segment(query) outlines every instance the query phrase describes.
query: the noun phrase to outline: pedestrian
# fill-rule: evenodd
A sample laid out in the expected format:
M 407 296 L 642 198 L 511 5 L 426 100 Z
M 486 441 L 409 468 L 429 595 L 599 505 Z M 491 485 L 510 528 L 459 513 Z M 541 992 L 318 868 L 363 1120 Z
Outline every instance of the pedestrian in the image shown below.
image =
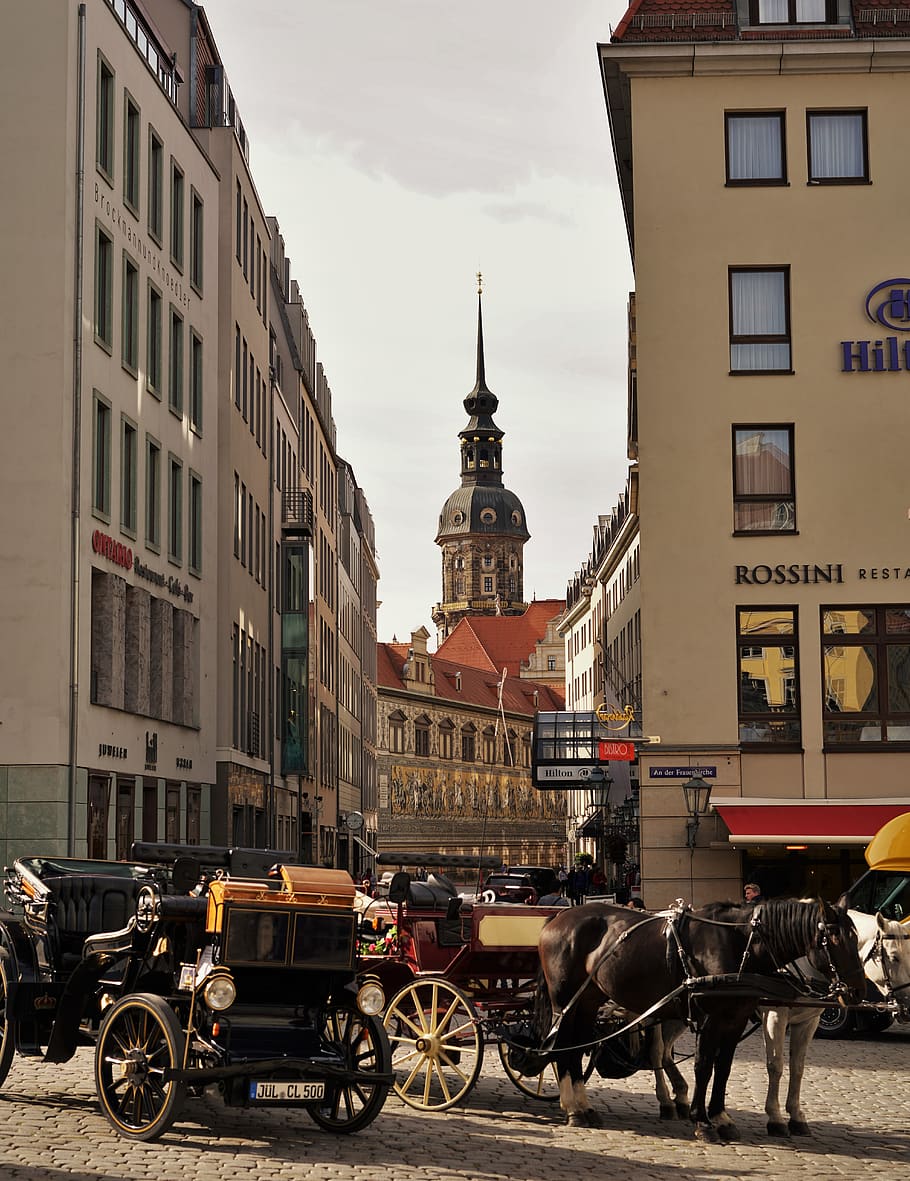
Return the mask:
M 754 882 L 750 882 L 745 884 L 743 891 L 745 904 L 753 906 L 760 904 L 764 901 L 760 886 Z
M 643 901 L 640 897 L 636 897 L 632 896 L 626 904 L 626 907 L 635 910 L 644 910 L 645 908 Z

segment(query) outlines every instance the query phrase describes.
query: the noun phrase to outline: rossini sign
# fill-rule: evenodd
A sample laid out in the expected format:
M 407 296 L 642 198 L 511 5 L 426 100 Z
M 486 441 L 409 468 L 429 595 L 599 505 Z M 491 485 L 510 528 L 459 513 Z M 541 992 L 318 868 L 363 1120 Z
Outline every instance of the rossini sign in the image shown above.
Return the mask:
M 788 564 L 759 564 L 752 566 L 738 565 L 734 567 L 734 580 L 737 585 L 842 584 L 848 580 L 843 563 L 821 565 L 805 563 Z M 855 572 L 858 581 L 910 580 L 910 567 L 896 566 L 858 567 Z
M 887 372 L 910 371 L 910 339 L 883 333 L 879 339 L 841 341 L 842 359 L 842 372 Z M 865 297 L 865 313 L 870 322 L 894 333 L 910 334 L 910 278 L 897 278 L 887 279 L 873 287 Z

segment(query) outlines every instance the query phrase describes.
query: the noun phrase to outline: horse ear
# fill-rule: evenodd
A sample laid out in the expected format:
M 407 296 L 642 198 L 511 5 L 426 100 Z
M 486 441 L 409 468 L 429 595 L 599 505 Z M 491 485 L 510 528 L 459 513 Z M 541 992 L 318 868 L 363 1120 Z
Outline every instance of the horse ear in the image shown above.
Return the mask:
M 875 917 L 877 925 L 880 931 L 885 932 L 888 930 L 888 925 L 889 921 L 884 917 L 880 911 L 877 911 Z
M 845 913 L 847 912 L 849 905 L 849 899 L 847 894 L 843 893 L 838 899 L 836 905 L 837 909 Z

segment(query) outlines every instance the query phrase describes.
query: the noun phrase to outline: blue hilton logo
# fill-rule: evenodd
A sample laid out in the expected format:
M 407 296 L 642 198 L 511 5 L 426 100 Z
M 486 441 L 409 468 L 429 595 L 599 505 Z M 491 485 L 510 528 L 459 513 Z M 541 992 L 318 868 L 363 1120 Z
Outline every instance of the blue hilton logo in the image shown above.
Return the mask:
M 885 372 L 910 371 L 910 339 L 900 339 L 895 335 L 884 335 L 878 339 L 842 341 L 842 372 Z M 865 298 L 865 313 L 871 322 L 897 333 L 910 333 L 910 278 L 893 278 L 880 283 L 871 289 Z

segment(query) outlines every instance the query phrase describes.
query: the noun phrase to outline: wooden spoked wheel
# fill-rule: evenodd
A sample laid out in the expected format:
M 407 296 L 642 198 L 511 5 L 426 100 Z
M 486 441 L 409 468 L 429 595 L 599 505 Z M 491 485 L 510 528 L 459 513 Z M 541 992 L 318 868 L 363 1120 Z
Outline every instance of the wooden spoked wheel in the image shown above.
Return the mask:
M 181 1066 L 185 1036 L 173 1009 L 161 998 L 152 994 L 135 994 L 122 999 L 110 1008 L 101 1026 L 95 1052 L 95 1082 L 102 1111 L 115 1130 L 125 1137 L 143 1141 L 155 1139 L 166 1131 L 178 1115 L 186 1094 L 186 1084 L 165 1077 L 165 1072 Z
M 4 1082 L 10 1069 L 14 1054 L 15 1035 L 13 1021 L 10 1014 L 10 1004 L 7 969 L 7 962 L 0 959 L 0 1086 Z
M 395 1075 L 394 1090 L 401 1100 L 417 1110 L 443 1111 L 463 1100 L 472 1089 L 481 1069 L 484 1045 L 482 1031 L 474 1005 L 468 997 L 444 979 L 434 977 L 415 980 L 400 989 L 390 1002 L 384 1020 L 392 1051 L 392 1068 Z

